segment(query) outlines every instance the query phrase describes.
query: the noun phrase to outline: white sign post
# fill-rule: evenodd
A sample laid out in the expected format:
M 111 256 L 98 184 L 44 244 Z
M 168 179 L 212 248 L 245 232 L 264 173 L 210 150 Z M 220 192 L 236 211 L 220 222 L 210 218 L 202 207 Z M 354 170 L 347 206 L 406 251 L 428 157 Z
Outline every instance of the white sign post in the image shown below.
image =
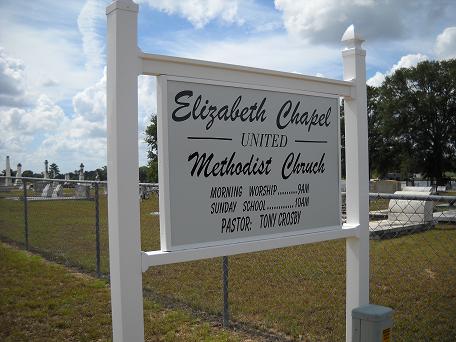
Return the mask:
M 138 194 L 138 122 L 137 118 L 138 98 L 138 88 L 137 79 L 139 72 L 139 61 L 137 43 L 137 18 L 138 6 L 131 1 L 116 1 L 106 8 L 108 20 L 107 59 L 107 135 L 108 145 L 107 158 L 108 176 L 108 206 L 109 248 L 113 337 L 114 341 L 133 342 L 144 340 L 140 229 L 140 212 Z
M 346 245 L 346 341 L 351 341 L 352 331 L 352 324 L 351 311 L 356 307 L 369 304 L 369 182 L 367 104 L 366 75 L 365 57 L 366 53 L 361 47 L 363 40 L 356 34 L 353 25 L 347 29 L 342 38 L 342 42 L 346 44 L 346 48 L 342 51 L 344 70 L 344 79 L 354 83 L 353 95 L 345 98 L 344 108 L 345 118 L 346 181 L 346 204 L 347 224 L 360 226 L 359 233 L 356 237 L 347 238 Z
M 142 285 L 142 273 L 152 266 L 220 256 L 225 256 L 342 238 L 347 238 L 347 300 L 346 339 L 351 341 L 351 309 L 369 302 L 368 176 L 365 53 L 361 48 L 361 40 L 350 26 L 342 40 L 348 46 L 343 52 L 345 81 L 334 80 L 254 68 L 142 53 L 137 46 L 137 5 L 130 0 L 119 0 L 107 7 L 108 25 L 107 109 L 108 113 L 108 206 L 112 312 L 114 341 L 144 341 Z M 138 190 L 138 174 L 137 75 L 157 75 L 161 249 L 157 251 L 141 252 Z M 345 98 L 347 193 L 347 224 L 341 224 L 340 206 L 339 97 Z

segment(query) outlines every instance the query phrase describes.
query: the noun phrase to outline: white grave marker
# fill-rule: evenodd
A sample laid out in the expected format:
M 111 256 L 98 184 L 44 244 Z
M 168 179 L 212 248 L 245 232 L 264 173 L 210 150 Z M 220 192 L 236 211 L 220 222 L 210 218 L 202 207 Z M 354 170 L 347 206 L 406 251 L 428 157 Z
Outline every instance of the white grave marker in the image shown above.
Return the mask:
M 17 165 L 16 177 L 22 177 L 22 165 L 23 164 L 19 163 Z M 23 185 L 22 180 L 20 178 L 16 178 L 15 182 L 14 183 L 15 186 L 20 187 Z
M 5 182 L 5 186 L 7 186 L 7 187 L 12 185 L 11 175 L 10 158 L 9 156 L 6 156 L 6 166 L 5 170 L 6 174 Z
M 43 177 L 44 179 L 48 179 L 49 177 L 49 167 L 48 169 L 49 165 L 48 160 L 45 160 L 44 164 L 45 164 L 44 176 Z

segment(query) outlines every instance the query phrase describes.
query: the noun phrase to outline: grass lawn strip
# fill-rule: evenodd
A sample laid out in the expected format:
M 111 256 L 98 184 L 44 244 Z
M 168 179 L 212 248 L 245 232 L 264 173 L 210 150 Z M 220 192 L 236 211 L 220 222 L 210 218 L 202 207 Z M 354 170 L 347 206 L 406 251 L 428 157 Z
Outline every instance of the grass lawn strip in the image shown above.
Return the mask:
M 345 241 L 339 240 L 230 257 L 229 285 L 230 315 L 235 321 L 287 335 L 297 340 L 328 341 L 343 341 L 345 328 Z M 424 335 L 428 341 L 456 341 L 456 260 L 454 253 L 456 246 L 456 225 L 442 224 L 429 231 L 381 241 L 370 241 L 371 263 L 370 297 L 372 303 L 393 307 L 395 311 L 394 337 L 398 341 L 422 340 Z M 87 272 L 95 271 L 95 218 L 93 201 L 44 201 L 29 203 L 29 238 L 31 247 L 48 258 L 80 268 Z M 197 311 L 220 315 L 222 308 L 221 257 L 185 263 L 153 267 L 143 274 L 144 288 L 180 303 L 185 303 Z M 5 240 L 24 241 L 23 207 L 22 202 L 0 199 L 0 237 Z M 141 202 L 141 234 L 142 250 L 155 250 L 159 248 L 159 217 L 149 213 L 158 211 L 158 202 L 155 196 L 149 200 Z M 106 196 L 100 196 L 101 243 L 101 266 L 103 274 L 108 272 L 108 244 Z M 378 208 L 387 205 L 385 201 Z
M 0 314 L 0 341 L 112 341 L 110 303 L 110 291 L 107 282 L 74 272 L 60 265 L 46 261 L 41 257 L 22 251 L 17 250 L 0 242 Z M 197 320 L 182 310 L 167 310 L 152 301 L 144 300 L 145 329 L 146 341 L 246 341 L 251 340 L 246 336 L 228 332 Z

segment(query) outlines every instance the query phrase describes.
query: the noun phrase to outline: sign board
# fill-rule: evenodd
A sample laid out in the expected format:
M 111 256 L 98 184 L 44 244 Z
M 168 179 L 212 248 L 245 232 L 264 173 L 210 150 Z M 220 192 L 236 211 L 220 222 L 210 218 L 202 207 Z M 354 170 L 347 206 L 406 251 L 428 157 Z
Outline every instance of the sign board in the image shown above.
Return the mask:
M 339 177 L 340 173 L 339 160 L 339 106 L 338 97 L 306 93 L 288 89 L 278 89 L 234 83 L 168 76 L 160 76 L 159 81 L 159 156 L 161 249 L 169 251 L 273 238 L 341 228 Z

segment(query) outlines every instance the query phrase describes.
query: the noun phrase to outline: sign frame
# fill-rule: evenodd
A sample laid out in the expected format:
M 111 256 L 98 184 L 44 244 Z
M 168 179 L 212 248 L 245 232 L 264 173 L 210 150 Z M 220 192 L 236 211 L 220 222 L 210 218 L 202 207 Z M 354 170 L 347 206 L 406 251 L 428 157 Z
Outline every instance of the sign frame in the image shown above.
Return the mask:
M 300 89 L 284 88 L 254 84 L 210 79 L 175 76 L 162 75 L 157 77 L 157 102 L 158 106 L 157 121 L 159 169 L 160 190 L 159 194 L 160 200 L 160 227 L 161 251 L 172 252 L 189 249 L 222 246 L 227 246 L 238 243 L 251 242 L 257 241 L 263 243 L 267 240 L 275 240 L 285 238 L 292 238 L 303 237 L 308 234 L 313 234 L 321 232 L 334 232 L 342 229 L 341 210 L 341 194 L 340 189 L 341 169 L 340 148 L 341 150 L 340 131 L 340 106 L 337 105 L 335 116 L 337 129 L 337 168 L 338 198 L 337 205 L 339 216 L 339 224 L 334 226 L 325 226 L 308 229 L 303 229 L 287 232 L 265 233 L 261 235 L 236 238 L 210 242 L 203 242 L 177 246 L 173 246 L 173 248 L 166 248 L 171 245 L 171 235 L 170 218 L 172 211 L 170 202 L 169 175 L 169 161 L 170 155 L 168 149 L 168 129 L 167 124 L 170 118 L 164 116 L 169 116 L 167 105 L 168 96 L 167 91 L 167 81 L 174 81 L 236 88 L 250 90 L 259 90 L 287 94 L 312 96 L 339 100 L 339 96 L 331 94 L 313 92 Z M 296 245 L 302 244 L 302 239 L 296 239 Z
M 237 254 L 296 245 L 298 239 L 301 244 L 344 238 L 346 243 L 346 341 L 351 341 L 352 335 L 351 310 L 369 303 L 369 230 L 367 101 L 365 51 L 361 46 L 364 41 L 351 25 L 345 32 L 342 38 L 345 47 L 342 51 L 344 81 L 235 65 L 144 53 L 138 49 L 137 28 L 138 5 L 131 0 L 116 0 L 106 8 L 107 22 L 107 130 L 108 202 L 109 252 L 113 338 L 114 342 L 144 342 L 144 331 L 142 275 L 150 266 L 162 264 Z M 249 80 L 249 84 L 304 90 L 321 94 L 332 94 L 344 98 L 346 162 L 346 222 L 340 229 L 272 240 L 243 242 L 223 246 L 199 248 L 169 252 L 163 251 L 141 252 L 141 240 L 138 189 L 138 75 L 191 77 L 236 82 Z

